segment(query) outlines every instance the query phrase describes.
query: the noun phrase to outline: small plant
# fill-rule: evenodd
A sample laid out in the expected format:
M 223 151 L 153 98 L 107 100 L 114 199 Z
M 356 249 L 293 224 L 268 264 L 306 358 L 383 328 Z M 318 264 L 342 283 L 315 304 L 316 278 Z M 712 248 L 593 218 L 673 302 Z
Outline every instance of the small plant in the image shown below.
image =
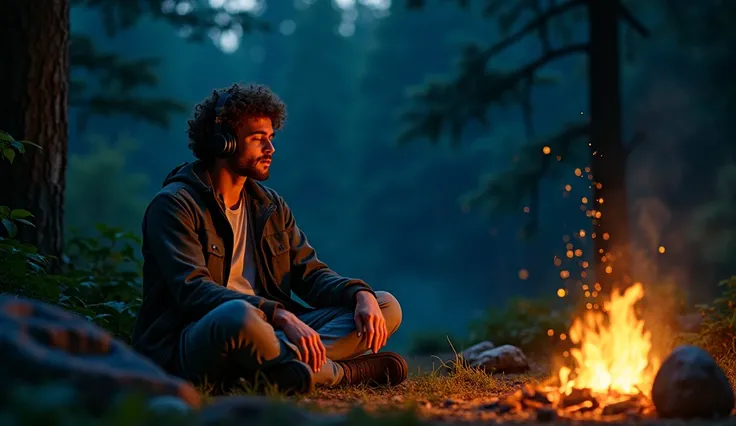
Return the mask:
M 733 276 L 728 279 L 720 282 L 719 286 L 722 290 L 721 294 L 710 304 L 696 306 L 703 316 L 703 320 L 697 342 L 715 356 L 736 356 L 736 276 Z
M 4 131 L 0 130 L 0 156 L 13 164 L 16 154 L 24 154 L 26 145 L 34 146 L 40 149 L 42 148 L 40 146 L 32 142 L 25 140 L 17 141 L 11 135 Z

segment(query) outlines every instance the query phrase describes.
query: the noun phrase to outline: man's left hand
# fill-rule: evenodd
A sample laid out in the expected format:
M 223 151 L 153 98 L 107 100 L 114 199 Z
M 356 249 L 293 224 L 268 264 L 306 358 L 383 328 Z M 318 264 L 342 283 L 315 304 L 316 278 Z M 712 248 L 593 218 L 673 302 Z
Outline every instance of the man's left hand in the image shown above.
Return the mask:
M 358 336 L 360 337 L 365 333 L 368 348 L 377 353 L 386 343 L 388 336 L 385 319 L 375 296 L 369 292 L 365 291 L 361 291 L 356 294 L 357 300 L 354 317 Z

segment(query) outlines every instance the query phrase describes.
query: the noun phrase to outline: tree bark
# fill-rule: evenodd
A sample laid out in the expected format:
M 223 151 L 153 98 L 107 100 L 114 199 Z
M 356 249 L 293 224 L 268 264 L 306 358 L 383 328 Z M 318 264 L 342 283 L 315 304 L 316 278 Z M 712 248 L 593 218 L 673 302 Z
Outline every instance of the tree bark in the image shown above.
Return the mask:
M 591 169 L 593 176 L 593 192 L 596 209 L 601 212 L 601 218 L 594 220 L 594 231 L 596 235 L 594 242 L 594 260 L 596 280 L 602 287 L 601 296 L 609 293 L 613 288 L 626 286 L 630 283 L 628 254 L 629 242 L 629 214 L 626 181 L 626 154 L 621 135 L 620 57 L 618 0 L 590 0 L 588 5 L 590 41 L 589 70 L 590 86 L 589 90 L 591 137 Z
M 35 244 L 43 254 L 60 256 L 63 244 L 63 225 L 65 174 L 67 164 L 68 126 L 67 108 L 68 92 L 70 7 L 69 0 L 0 0 L 0 55 L 3 59 L 3 65 L 0 69 L 0 91 L 2 98 L 0 105 L 0 128 L 19 140 L 30 140 L 43 148 L 28 146 L 25 155 L 17 155 L 12 165 L 5 161 L 0 166 L 0 204 L 13 209 L 26 209 L 34 214 L 35 228 L 20 224 L 17 237 L 22 241 Z

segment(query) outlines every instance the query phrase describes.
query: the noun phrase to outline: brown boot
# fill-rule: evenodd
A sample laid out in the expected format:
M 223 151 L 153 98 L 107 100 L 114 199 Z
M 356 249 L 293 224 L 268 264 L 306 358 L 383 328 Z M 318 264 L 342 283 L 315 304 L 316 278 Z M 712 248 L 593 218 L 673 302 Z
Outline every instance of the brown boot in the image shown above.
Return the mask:
M 350 360 L 340 361 L 336 363 L 343 368 L 344 376 L 340 383 L 342 385 L 368 384 L 376 386 L 385 385 L 395 386 L 406 380 L 408 373 L 408 367 L 406 361 L 398 354 L 391 352 L 383 352 L 379 353 L 364 355 Z

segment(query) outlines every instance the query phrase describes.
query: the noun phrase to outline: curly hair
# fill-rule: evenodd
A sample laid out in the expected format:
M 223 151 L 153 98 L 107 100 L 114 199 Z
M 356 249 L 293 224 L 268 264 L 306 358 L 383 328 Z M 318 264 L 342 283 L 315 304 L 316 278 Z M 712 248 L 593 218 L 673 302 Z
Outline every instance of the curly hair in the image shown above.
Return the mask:
M 189 120 L 187 133 L 189 141 L 188 145 L 196 158 L 207 161 L 212 159 L 212 154 L 207 148 L 208 141 L 214 131 L 215 107 L 219 98 L 222 93 L 228 93 L 230 97 L 225 105 L 225 111 L 223 115 L 224 126 L 234 131 L 246 117 L 267 117 L 271 119 L 273 128 L 277 130 L 281 128 L 286 118 L 286 107 L 282 100 L 265 85 L 255 84 L 244 84 L 236 83 L 228 88 L 215 90 L 211 95 L 195 106 L 193 117 Z

